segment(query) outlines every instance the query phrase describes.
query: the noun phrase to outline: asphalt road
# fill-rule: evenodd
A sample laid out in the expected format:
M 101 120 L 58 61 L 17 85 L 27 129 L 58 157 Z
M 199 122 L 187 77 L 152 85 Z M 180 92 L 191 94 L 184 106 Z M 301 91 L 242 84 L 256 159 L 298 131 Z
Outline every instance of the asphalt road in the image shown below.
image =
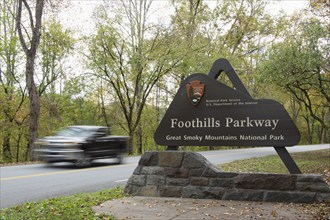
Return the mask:
M 35 201 L 48 198 L 70 195 L 82 192 L 92 192 L 117 186 L 124 185 L 133 172 L 136 167 L 140 157 L 126 157 L 122 165 L 116 165 L 110 160 L 100 160 L 93 163 L 92 167 L 83 169 L 76 169 L 73 165 L 65 163 L 59 163 L 54 166 L 48 166 L 44 164 L 40 164 L 16 166 L 1 167 L 0 174 L 0 208 L 6 208 L 29 201 Z M 260 148 L 240 149 L 201 152 L 211 163 L 216 164 L 226 163 L 232 161 L 254 157 L 258 157 L 277 154 L 272 147 L 258 147 Z M 323 149 L 330 149 L 330 144 L 324 144 L 322 145 L 298 146 L 287 148 L 289 153 Z

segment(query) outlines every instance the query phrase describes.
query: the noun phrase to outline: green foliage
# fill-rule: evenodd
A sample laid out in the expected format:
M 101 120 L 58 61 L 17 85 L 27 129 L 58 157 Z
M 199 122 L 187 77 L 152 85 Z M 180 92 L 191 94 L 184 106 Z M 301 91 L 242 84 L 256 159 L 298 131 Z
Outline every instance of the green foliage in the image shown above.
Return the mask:
M 63 68 L 66 58 L 72 53 L 75 41 L 70 30 L 65 30 L 61 24 L 53 18 L 51 18 L 46 22 L 44 23 L 40 47 L 41 60 L 40 63 L 42 70 L 42 74 L 40 74 L 40 81 L 38 89 L 41 100 L 42 109 L 48 112 L 46 114 L 42 111 L 40 116 L 41 118 L 40 123 L 42 132 L 38 135 L 42 135 L 46 134 L 62 125 L 63 127 L 63 121 L 60 106 L 64 104 L 62 102 L 64 97 L 60 96 L 62 91 L 58 92 L 58 86 L 62 86 L 61 79 L 66 78 L 65 73 L 66 69 Z M 65 82 L 71 83 L 70 78 Z M 45 123 L 43 127 L 43 122 Z
M 177 49 L 176 51 L 177 42 L 172 40 L 167 36 L 171 35 L 169 31 L 161 27 L 154 28 L 151 24 L 147 22 L 147 17 L 150 12 L 149 2 L 143 2 L 123 1 L 117 5 L 119 11 L 113 11 L 118 15 L 118 19 L 111 19 L 109 12 L 104 10 L 104 8 L 100 8 L 98 14 L 97 33 L 90 38 L 88 59 L 89 57 L 89 66 L 93 71 L 94 75 L 105 83 L 103 84 L 112 95 L 115 103 L 120 107 L 125 123 L 123 127 L 128 133 L 131 138 L 132 143 L 138 145 L 137 150 L 140 154 L 142 151 L 142 140 L 141 121 L 142 113 L 156 84 L 178 64 L 180 60 L 176 57 Z M 136 141 L 134 141 L 135 136 L 138 136 Z M 127 8 L 133 9 L 127 12 Z M 102 107 L 104 113 L 105 106 Z
M 93 193 L 87 194 L 87 193 L 64 197 L 50 199 L 39 202 L 30 202 L 10 208 L 0 210 L 0 220 L 15 220 L 19 219 L 30 220 L 40 219 L 47 220 L 64 220 L 62 219 L 71 220 L 90 220 L 92 219 L 97 220 L 114 219 L 110 216 L 100 215 L 96 215 L 92 210 L 92 206 L 98 205 L 108 200 L 120 198 L 124 196 L 122 188 L 116 188 L 109 190 L 105 190 Z
M 61 24 L 52 17 L 49 21 L 45 22 L 43 27 L 40 48 L 41 59 L 40 63 L 42 70 L 41 81 L 39 85 L 39 95 L 45 92 L 46 89 L 50 90 L 49 93 L 54 93 L 55 87 L 54 83 L 62 76 L 64 70 L 62 69 L 63 61 L 72 52 L 74 45 L 75 41 L 70 30 L 65 30 Z
M 183 78 L 194 72 L 207 72 L 210 65 L 205 65 L 207 62 L 207 57 L 204 55 L 209 53 L 210 47 L 210 39 L 207 33 L 208 32 L 207 27 L 210 20 L 211 10 L 205 2 L 206 1 L 195 0 L 191 1 L 173 1 L 172 4 L 176 12 L 171 17 L 171 25 L 172 31 L 171 38 L 179 43 L 178 44 L 176 49 L 182 60 L 178 66 L 174 70 L 174 76 L 176 81 L 181 82 Z
M 246 87 L 252 96 L 253 97 L 259 97 L 263 92 L 262 88 L 256 78 L 261 74 L 258 68 L 260 62 L 268 45 L 281 33 L 280 27 L 284 25 L 278 25 L 283 23 L 283 17 L 281 16 L 277 18 L 271 16 L 266 12 L 265 8 L 268 3 L 267 1 L 251 0 L 246 1 L 232 0 L 220 1 L 216 6 L 213 12 L 212 16 L 210 32 L 212 37 L 210 55 L 209 59 L 213 62 L 216 59 L 223 57 L 229 60 L 233 66 Z M 218 79 L 232 87 L 231 82 L 230 83 L 223 73 Z M 212 64 L 211 62 L 208 66 Z
M 329 23 L 325 16 L 328 7 L 320 7 L 321 1 L 313 2 L 308 19 L 301 14 L 290 17 L 269 15 L 264 9 L 269 2 L 265 0 L 225 0 L 212 4 L 205 0 L 180 1 L 172 0 L 169 7 L 175 9 L 168 22 L 153 22 L 150 18 L 150 1 L 138 1 L 139 6 L 131 0 L 113 4 L 101 4 L 94 13 L 95 34 L 76 39 L 72 30 L 67 30 L 56 18 L 56 14 L 47 18 L 43 25 L 36 66 L 37 70 L 36 81 L 41 104 L 38 136 L 47 135 L 61 127 L 76 124 L 109 125 L 113 134 L 133 136 L 134 153 L 140 154 L 147 150 L 162 150 L 167 147 L 156 146 L 153 139 L 154 132 L 183 79 L 190 74 L 200 72 L 207 74 L 214 61 L 222 57 L 228 59 L 253 98 L 270 98 L 278 101 L 286 107 L 302 134 L 302 143 L 316 143 L 329 142 L 330 109 L 329 100 L 330 89 L 329 56 Z M 16 5 L 17 1 L 9 0 L 0 5 L 0 68 L 0 159 L 6 162 L 27 160 L 27 155 L 29 110 L 25 80 L 24 63 L 21 62 L 23 51 L 19 44 L 15 23 Z M 221 74 L 218 80 L 232 86 L 225 74 Z M 74 55 L 79 61 L 71 62 Z M 197 147 L 191 150 L 208 148 Z
M 26 130 L 26 123 L 28 115 L 26 105 L 27 104 L 26 100 L 27 98 L 24 90 L 24 75 L 18 68 L 18 63 L 22 58 L 22 51 L 20 47 L 16 30 L 15 19 L 12 15 L 17 12 L 17 7 L 15 7 L 15 1 L 9 0 L 0 5 L 0 87 L 0 148 L 0 157 L 5 162 L 12 162 L 17 161 L 21 158 L 25 158 L 26 148 L 25 149 L 26 140 L 25 136 Z
M 321 23 L 318 19 L 302 19 L 294 17 L 292 21 L 295 25 L 290 29 L 291 33 L 288 33 L 284 41 L 274 44 L 268 51 L 268 57 L 262 64 L 262 70 L 264 74 L 262 77 L 267 84 L 272 84 L 276 86 L 294 97 L 296 104 L 300 108 L 293 111 L 299 113 L 303 119 L 301 127 L 307 128 L 306 138 L 308 143 L 313 143 L 313 140 L 319 138 L 318 142 L 326 142 L 328 141 L 330 121 L 329 118 L 330 113 L 329 109 L 330 105 L 330 73 L 328 67 L 329 54 L 325 52 L 329 49 L 328 46 L 323 40 L 329 36 L 326 26 Z M 314 124 L 321 133 L 314 133 Z

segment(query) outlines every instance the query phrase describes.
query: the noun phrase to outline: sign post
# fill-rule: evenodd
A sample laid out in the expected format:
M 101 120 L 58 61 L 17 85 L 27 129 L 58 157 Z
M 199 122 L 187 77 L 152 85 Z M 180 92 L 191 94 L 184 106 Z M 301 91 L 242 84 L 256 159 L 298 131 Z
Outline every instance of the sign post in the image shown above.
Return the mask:
M 253 99 L 241 81 L 229 62 L 225 59 L 220 59 L 215 61 L 208 75 L 200 73 L 192 74 L 184 80 L 158 127 L 154 136 L 155 142 L 160 145 L 167 146 L 171 149 L 176 149 L 177 146 L 273 146 L 288 169 L 290 173 L 295 174 L 301 173 L 298 167 L 287 151 L 284 146 L 292 146 L 297 144 L 300 139 L 300 133 L 283 106 L 274 100 L 266 99 Z M 221 72 L 225 73 L 233 84 L 234 88 L 229 87 L 217 80 Z
M 301 172 L 299 168 L 289 153 L 285 147 L 274 147 L 277 153 L 280 157 L 283 162 L 291 174 L 301 174 Z

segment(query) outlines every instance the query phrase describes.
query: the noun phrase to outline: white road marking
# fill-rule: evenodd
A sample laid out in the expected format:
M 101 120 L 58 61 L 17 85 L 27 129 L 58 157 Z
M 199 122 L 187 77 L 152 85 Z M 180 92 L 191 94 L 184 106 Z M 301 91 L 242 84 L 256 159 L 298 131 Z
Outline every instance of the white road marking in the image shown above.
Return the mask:
M 117 183 L 121 182 L 125 182 L 129 180 L 127 179 L 122 179 L 124 180 L 120 180 L 114 181 Z

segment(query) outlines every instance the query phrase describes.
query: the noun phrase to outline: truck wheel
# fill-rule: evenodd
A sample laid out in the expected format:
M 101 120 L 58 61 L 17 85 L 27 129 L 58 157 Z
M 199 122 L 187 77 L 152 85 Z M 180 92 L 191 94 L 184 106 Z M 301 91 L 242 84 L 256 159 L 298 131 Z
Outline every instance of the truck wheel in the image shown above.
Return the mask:
M 45 162 L 46 165 L 49 166 L 53 166 L 54 162 L 46 160 L 42 161 Z
M 78 168 L 83 168 L 91 166 L 91 164 L 92 160 L 87 155 L 83 155 L 82 157 L 75 162 L 75 166 Z
M 121 164 L 123 161 L 123 156 L 120 154 L 119 153 L 116 157 L 117 161 L 117 164 Z

